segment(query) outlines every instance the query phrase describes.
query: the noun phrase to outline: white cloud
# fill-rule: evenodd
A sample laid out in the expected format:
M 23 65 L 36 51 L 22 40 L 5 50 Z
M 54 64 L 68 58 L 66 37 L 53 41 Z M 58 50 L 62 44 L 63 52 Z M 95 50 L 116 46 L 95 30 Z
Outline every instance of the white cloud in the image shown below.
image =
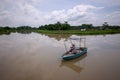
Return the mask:
M 44 12 L 40 12 L 40 10 L 39 10 L 32 5 L 30 4 L 22 3 L 24 2 L 18 3 L 14 2 L 9 5 L 11 5 L 11 9 L 9 11 L 9 9 L 5 11 L 6 10 L 2 10 L 0 14 L 0 23 L 4 25 L 16 26 L 21 25 L 30 25 L 34 26 L 34 25 L 38 26 L 42 24 L 45 24 L 54 23 L 58 21 L 62 22 L 67 21 L 74 25 L 79 25 L 83 23 L 90 23 L 95 20 L 94 14 L 95 15 L 93 12 L 94 10 L 98 10 L 102 8 L 101 7 L 97 7 L 90 5 L 78 5 L 72 8 L 73 9 L 64 10 L 66 9 L 61 10 L 57 10 L 44 14 Z M 4 16 L 1 15 L 3 14 Z M 15 6 L 12 6 L 13 5 Z
M 21 0 L 16 1 L 14 0 L 9 1 L 11 0 L 4 0 L 6 1 L 2 1 L 1 4 L 5 4 L 1 6 L 3 7 L 0 6 L 0 25 L 4 25 L 7 26 L 5 25 L 14 26 L 27 25 L 31 25 L 33 26 L 39 23 L 38 22 L 38 21 L 42 21 L 42 19 L 40 19 L 41 13 L 39 10 L 34 7 L 33 2 L 33 1 L 35 2 L 36 0 L 25 0 L 27 1 Z
M 71 24 L 74 25 L 79 25 L 85 23 L 95 24 L 94 25 L 100 24 L 105 21 L 110 22 L 113 24 L 118 24 L 120 20 L 119 21 L 120 15 L 119 17 L 119 12 L 115 12 L 110 14 L 107 16 L 103 18 L 102 15 L 102 13 L 96 13 L 96 11 L 103 9 L 103 7 L 99 7 L 91 5 L 87 5 L 83 4 L 77 5 L 72 8 L 68 9 L 56 10 L 49 12 L 46 11 L 46 12 L 41 11 L 37 6 L 36 8 L 36 3 L 38 6 L 38 2 L 43 0 L 12 0 L 2 0 L 0 3 L 0 25 L 3 26 L 17 26 L 24 25 L 37 26 L 52 23 L 54 23 L 58 21 L 62 22 L 67 21 Z M 106 13 L 104 16 L 107 15 Z M 42 4 L 41 2 L 40 4 Z M 112 19 L 111 17 L 112 15 Z
M 92 13 L 95 11 L 93 10 L 98 10 L 102 8 L 103 7 L 97 7 L 90 5 L 78 5 L 76 6 L 71 9 L 66 10 L 62 10 L 54 11 L 45 16 L 46 18 L 47 19 L 53 21 L 62 21 L 60 22 L 65 21 L 67 21 L 74 25 L 79 25 L 83 23 L 90 23 L 95 19 L 94 16 L 96 14 Z

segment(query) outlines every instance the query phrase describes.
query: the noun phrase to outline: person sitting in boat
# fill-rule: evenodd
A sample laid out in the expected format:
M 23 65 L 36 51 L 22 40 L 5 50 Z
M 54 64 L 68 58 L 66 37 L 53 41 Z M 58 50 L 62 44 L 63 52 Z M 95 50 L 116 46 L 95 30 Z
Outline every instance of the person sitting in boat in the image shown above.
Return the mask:
M 75 44 L 71 44 L 73 45 L 71 46 L 69 52 L 73 52 L 75 49 Z
M 75 44 L 71 44 L 73 45 L 69 48 L 71 49 L 65 54 L 74 54 L 78 51 L 76 51 Z

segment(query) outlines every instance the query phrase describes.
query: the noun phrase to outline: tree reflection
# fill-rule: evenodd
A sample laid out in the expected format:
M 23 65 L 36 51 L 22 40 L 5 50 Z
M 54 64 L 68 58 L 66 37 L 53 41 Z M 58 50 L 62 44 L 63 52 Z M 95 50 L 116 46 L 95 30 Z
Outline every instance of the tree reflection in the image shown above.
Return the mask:
M 25 34 L 29 34 L 33 32 L 34 31 L 15 31 L 13 32 L 8 31 L 4 32 L 0 32 L 0 35 L 10 35 L 12 33 L 16 33 Z
M 5 35 L 3 34 L 7 35 L 10 35 L 12 33 L 8 31 L 4 32 L 0 32 L 0 35 Z
M 44 34 L 47 36 L 51 38 L 54 38 L 59 41 L 62 39 L 67 39 L 72 35 L 70 34 Z

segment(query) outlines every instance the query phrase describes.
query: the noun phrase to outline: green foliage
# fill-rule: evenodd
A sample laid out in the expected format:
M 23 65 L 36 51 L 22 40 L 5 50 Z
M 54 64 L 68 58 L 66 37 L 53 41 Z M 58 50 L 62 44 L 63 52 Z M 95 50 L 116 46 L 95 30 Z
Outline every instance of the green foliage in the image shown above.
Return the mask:
M 54 24 L 44 25 L 43 27 L 43 25 L 39 27 L 39 29 L 44 30 L 66 30 L 70 29 L 70 24 L 69 26 L 68 22 L 62 23 L 58 22 Z
M 29 26 L 25 26 L 13 27 L 6 26 L 4 27 L 0 26 L 0 34 L 5 34 L 3 33 L 8 34 L 10 34 L 12 32 L 27 33 L 36 32 L 46 33 L 50 33 L 55 34 L 53 33 L 58 34 L 67 34 L 65 33 L 70 34 L 101 34 L 116 33 L 120 33 L 120 26 L 114 25 L 116 26 L 112 26 L 110 25 L 106 22 L 104 22 L 102 26 L 97 26 L 95 27 L 91 24 L 84 24 L 77 26 L 72 26 L 69 24 L 67 23 L 69 22 L 60 23 L 62 22 L 58 22 L 54 24 L 42 25 L 38 28 L 33 27 Z M 84 29 L 84 31 L 81 31 L 81 29 Z
M 75 30 L 62 30 L 58 31 L 54 30 L 55 31 L 51 30 L 40 30 L 36 31 L 39 33 L 50 34 L 74 34 L 87 35 L 94 35 L 98 34 L 96 35 L 101 34 L 111 34 L 120 33 L 120 30 L 113 30 L 109 29 L 111 30 L 89 30 L 85 31 Z
M 101 29 L 103 30 L 108 29 L 109 29 L 109 24 L 106 22 L 105 21 L 102 25 Z
M 18 29 L 16 30 L 29 30 L 33 29 L 29 26 L 21 26 L 16 28 Z
M 85 29 L 83 28 L 88 29 L 92 29 L 93 27 L 93 25 L 91 24 L 82 24 L 80 27 L 80 29 Z
M 1 25 L 0 30 L 0 34 L 10 34 L 12 32 L 25 33 L 30 33 L 36 30 L 37 30 L 37 28 L 33 28 L 29 26 L 25 26 L 15 27 L 17 28 L 13 27 L 8 27 L 10 26 L 2 27 Z

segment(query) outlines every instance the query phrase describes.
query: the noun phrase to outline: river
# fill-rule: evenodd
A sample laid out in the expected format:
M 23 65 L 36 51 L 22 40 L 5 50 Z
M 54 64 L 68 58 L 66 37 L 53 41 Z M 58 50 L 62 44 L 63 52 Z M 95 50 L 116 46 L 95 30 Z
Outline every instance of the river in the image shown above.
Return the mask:
M 0 80 L 120 80 L 120 34 L 104 35 L 88 35 L 84 36 L 76 35 L 71 35 L 63 34 L 65 35 L 51 34 L 48 35 L 36 33 L 23 34 L 17 33 L 11 33 L 8 35 L 4 34 L 0 36 Z M 67 39 L 71 37 L 77 37 L 75 38 L 84 37 L 85 39 L 85 45 L 88 49 L 87 54 L 83 55 L 82 56 L 78 58 L 73 60 L 67 61 L 62 60 L 61 55 L 67 50 L 68 50 L 71 44 L 71 41 L 67 40 Z M 78 47 L 79 45 L 79 41 L 73 41 L 73 43 L 77 44 Z M 84 45 L 84 41 L 83 41 L 81 45 Z

